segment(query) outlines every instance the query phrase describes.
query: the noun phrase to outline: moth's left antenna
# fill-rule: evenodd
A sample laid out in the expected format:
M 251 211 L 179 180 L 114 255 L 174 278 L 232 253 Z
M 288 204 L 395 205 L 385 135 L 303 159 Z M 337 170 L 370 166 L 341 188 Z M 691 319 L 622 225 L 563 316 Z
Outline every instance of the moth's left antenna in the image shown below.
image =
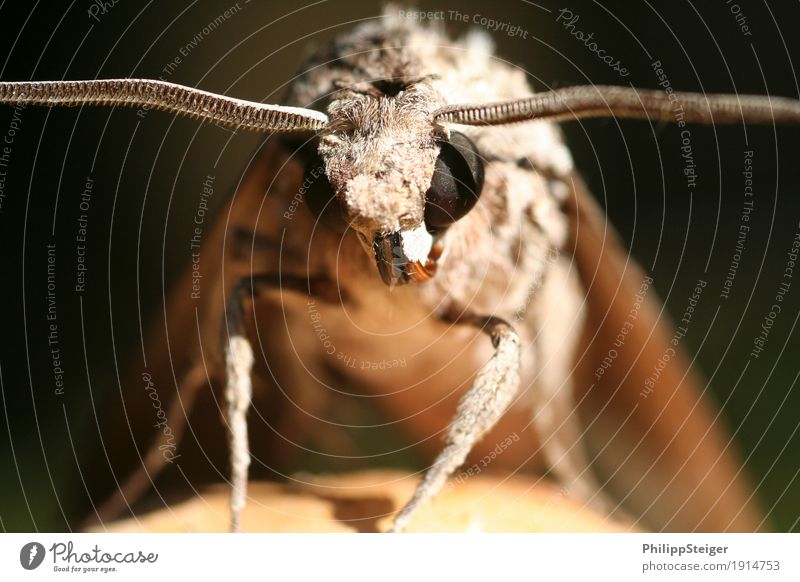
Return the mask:
M 107 80 L 19 82 L 0 82 L 0 103 L 54 106 L 106 105 L 113 106 L 143 107 L 161 110 L 197 119 L 205 120 L 232 128 L 264 132 L 318 131 L 327 125 L 328 118 L 324 113 L 309 109 L 266 104 L 237 99 L 159 80 L 137 79 L 113 79 Z
M 706 94 L 686 92 L 675 92 L 671 96 L 662 91 L 620 86 L 587 85 L 564 88 L 538 93 L 526 98 L 492 103 L 456 104 L 445 106 L 433 112 L 433 120 L 439 123 L 452 123 L 466 125 L 499 125 L 534 120 L 567 121 L 585 118 L 605 118 L 648 119 L 652 121 L 675 122 L 677 113 L 685 123 L 716 124 L 733 124 L 745 122 L 764 124 L 800 124 L 800 101 L 784 97 L 753 95 Z

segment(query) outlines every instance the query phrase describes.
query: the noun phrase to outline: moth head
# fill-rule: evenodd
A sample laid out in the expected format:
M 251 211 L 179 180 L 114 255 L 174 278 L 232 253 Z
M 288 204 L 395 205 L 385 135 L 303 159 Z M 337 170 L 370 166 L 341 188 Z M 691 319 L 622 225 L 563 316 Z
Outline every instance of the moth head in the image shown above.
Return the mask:
M 316 154 L 306 165 L 305 194 L 309 209 L 328 227 L 344 231 L 348 227 L 356 232 L 365 249 L 373 256 L 382 279 L 388 285 L 425 281 L 433 276 L 442 250 L 440 234 L 448 227 L 468 214 L 477 202 L 483 185 L 484 171 L 482 160 L 474 144 L 462 133 L 444 130 L 431 121 L 430 107 L 422 89 L 411 88 L 392 96 L 352 94 L 338 100 L 329 108 L 330 123 L 320 139 Z

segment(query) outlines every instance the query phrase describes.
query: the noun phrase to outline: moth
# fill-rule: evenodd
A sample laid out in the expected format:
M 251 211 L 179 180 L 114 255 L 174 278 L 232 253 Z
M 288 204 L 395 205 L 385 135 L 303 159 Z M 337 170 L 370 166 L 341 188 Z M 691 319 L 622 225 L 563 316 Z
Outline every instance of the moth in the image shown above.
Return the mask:
M 420 507 L 432 501 L 471 452 L 508 412 L 526 410 L 547 465 L 570 493 L 600 506 L 615 506 L 593 468 L 606 462 L 605 475 L 626 477 L 640 487 L 626 495 L 628 506 L 688 529 L 755 530 L 763 524 L 752 493 L 712 406 L 701 396 L 703 383 L 678 349 L 660 372 L 657 387 L 643 398 L 642 389 L 673 337 L 645 275 L 632 263 L 582 182 L 556 124 L 595 116 L 674 122 L 676 101 L 687 123 L 798 123 L 800 102 L 786 98 L 676 93 L 611 86 L 581 86 L 533 93 L 523 72 L 494 57 L 486 37 L 478 33 L 452 40 L 440 29 L 388 14 L 335 39 L 310 60 L 290 87 L 283 106 L 250 102 L 161 81 L 137 79 L 0 83 L 0 103 L 57 106 L 105 105 L 157 109 L 236 129 L 270 134 L 200 251 L 206 274 L 198 300 L 193 294 L 200 283 L 188 271 L 165 304 L 168 329 L 194 338 L 177 352 L 161 349 L 165 338 L 155 341 L 150 358 L 153 378 L 174 378 L 181 396 L 169 407 L 175 434 L 183 432 L 195 398 L 204 386 L 221 386 L 230 452 L 231 529 L 238 532 L 246 506 L 250 448 L 247 417 L 255 387 L 295 390 L 297 378 L 311 376 L 328 389 L 351 385 L 370 395 L 408 393 L 394 412 L 414 414 L 407 405 L 418 398 L 420 410 L 443 398 L 459 397 L 441 448 L 406 505 L 396 514 L 392 531 L 404 531 Z M 143 463 L 97 515 L 112 516 L 143 492 L 165 464 L 157 441 Z M 608 444 L 603 457 L 591 458 L 585 445 L 589 437 Z M 588 428 L 576 414 L 578 404 L 596 412 Z

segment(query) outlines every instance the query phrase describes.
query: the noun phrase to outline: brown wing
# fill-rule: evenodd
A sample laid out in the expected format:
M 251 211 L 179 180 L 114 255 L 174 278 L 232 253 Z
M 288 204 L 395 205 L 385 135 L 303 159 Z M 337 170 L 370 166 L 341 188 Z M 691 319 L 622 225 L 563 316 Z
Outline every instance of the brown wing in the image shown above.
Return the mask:
M 764 527 L 760 511 L 730 437 L 700 375 L 690 367 L 687 356 L 673 344 L 673 329 L 640 268 L 632 261 L 602 212 L 578 176 L 572 177 L 573 195 L 566 208 L 571 219 L 575 264 L 586 288 L 588 313 L 584 347 L 577 366 L 576 388 L 578 400 L 585 396 L 580 410 L 588 426 L 587 441 L 597 458 L 595 466 L 609 478 L 608 485 L 617 498 L 625 498 L 625 507 L 649 526 L 664 530 L 753 531 Z M 637 295 L 645 297 L 637 309 Z

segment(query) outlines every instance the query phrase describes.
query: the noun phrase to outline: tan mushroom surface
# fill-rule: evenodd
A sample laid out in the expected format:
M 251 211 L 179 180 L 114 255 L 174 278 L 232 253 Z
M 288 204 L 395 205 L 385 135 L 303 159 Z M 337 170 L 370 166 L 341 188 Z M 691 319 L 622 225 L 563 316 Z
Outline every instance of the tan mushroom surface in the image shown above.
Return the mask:
M 243 532 L 379 532 L 388 529 L 393 514 L 411 497 L 418 477 L 395 471 L 372 470 L 341 475 L 319 475 L 297 474 L 291 483 L 253 482 L 249 486 L 247 507 L 243 516 Z M 412 532 L 618 532 L 639 530 L 636 525 L 609 517 L 570 496 L 551 482 L 529 476 L 500 476 L 481 474 L 451 484 L 429 505 L 421 509 L 412 521 L 408 530 Z M 94 527 L 93 531 L 132 532 L 225 532 L 228 528 L 228 489 L 224 484 L 199 489 L 196 495 L 161 503 L 157 509 L 137 511 L 135 516 Z

